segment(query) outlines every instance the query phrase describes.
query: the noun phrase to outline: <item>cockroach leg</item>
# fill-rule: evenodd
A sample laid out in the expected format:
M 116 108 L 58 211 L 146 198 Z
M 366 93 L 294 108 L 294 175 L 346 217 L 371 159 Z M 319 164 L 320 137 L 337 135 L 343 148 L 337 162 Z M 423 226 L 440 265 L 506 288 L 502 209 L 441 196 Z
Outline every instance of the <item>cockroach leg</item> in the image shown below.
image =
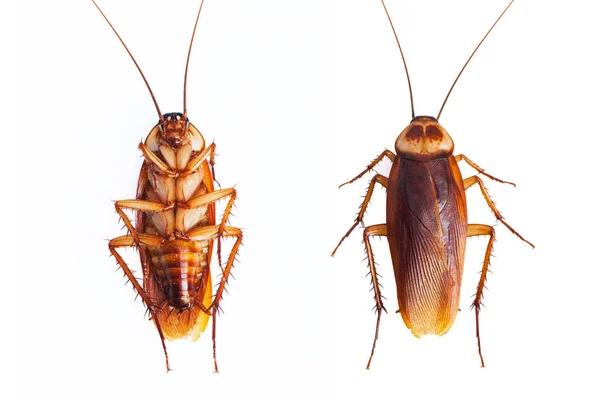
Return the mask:
M 227 281 L 233 267 L 234 261 L 242 241 L 243 237 L 242 231 L 238 228 L 227 226 L 224 231 L 222 235 L 224 237 L 235 237 L 236 241 L 233 246 L 231 251 L 218 288 L 215 294 L 215 297 L 211 308 L 218 308 L 219 303 L 223 295 Z M 221 235 L 218 232 L 217 235 Z
M 163 243 L 164 238 L 160 236 L 148 234 L 138 234 L 139 244 L 145 245 L 150 246 L 159 246 Z M 132 236 L 127 235 L 123 236 L 120 236 L 111 240 L 111 243 L 113 243 L 114 247 L 129 247 L 134 246 L 130 243 L 138 244 L 133 238 Z
M 486 278 L 490 262 L 495 236 L 495 232 L 494 228 L 488 225 L 476 224 L 469 224 L 467 228 L 467 237 L 479 236 L 484 235 L 489 236 L 489 239 L 485 254 L 484 260 L 479 282 L 477 287 L 477 291 L 472 306 L 475 310 L 476 322 L 476 334 L 479 354 L 481 362 L 481 367 L 485 367 L 484 359 L 483 359 L 481 347 L 479 323 L 479 314 L 481 303 L 483 296 L 483 290 L 485 286 Z
M 228 196 L 230 197 L 223 214 L 222 220 L 219 226 L 219 235 L 217 238 L 217 253 L 219 266 L 223 273 L 223 270 L 221 252 L 221 239 L 228 219 L 236 197 L 236 190 L 232 188 L 222 189 L 199 196 L 193 197 L 184 205 L 185 207 L 196 208 L 211 203 L 213 203 Z
M 156 325 L 161 341 L 165 357 L 167 372 L 171 370 L 170 368 L 168 355 L 165 343 L 165 339 L 159 321 L 155 312 L 156 307 L 154 303 L 138 282 L 134 275 L 116 249 L 122 247 L 138 247 L 139 243 L 132 238 L 134 237 L 122 236 L 112 239 L 109 243 L 109 252 L 115 257 L 121 268 L 138 293 Z M 152 235 L 139 235 L 141 239 L 145 244 L 154 245 L 156 238 L 162 241 L 162 238 L 154 237 Z
M 159 202 L 143 200 L 120 200 L 115 202 L 115 207 L 116 211 L 121 218 L 125 224 L 128 230 L 132 236 L 135 242 L 139 245 L 139 235 L 134 228 L 132 223 L 123 210 L 124 209 L 129 209 L 150 212 L 159 212 L 164 211 L 165 205 Z
M 171 176 L 174 174 L 171 168 L 166 164 L 151 150 L 143 143 L 140 143 L 138 147 L 141 150 L 146 161 L 153 164 L 163 173 L 169 176 Z
M 179 205 L 182 208 L 197 208 L 212 203 L 229 196 L 229 200 L 223 214 L 222 220 L 219 226 L 219 233 L 222 234 L 225 228 L 226 223 L 236 198 L 236 190 L 232 188 L 216 190 L 212 192 L 190 198 L 186 203 Z
M 463 183 L 465 190 L 477 182 L 484 197 L 486 202 L 497 219 L 514 234 L 522 240 L 527 243 L 533 248 L 536 248 L 533 244 L 524 238 L 506 222 L 496 207 L 485 187 L 482 180 L 477 176 L 471 176 L 463 181 Z
M 193 173 L 199 167 L 200 163 L 206 159 L 207 155 L 209 155 L 208 162 L 210 166 L 213 180 L 221 187 L 220 183 L 216 180 L 215 173 L 214 165 L 215 165 L 214 159 L 215 155 L 216 144 L 213 142 L 199 154 L 189 161 L 186 168 L 189 173 Z M 221 237 L 217 237 L 217 251 L 219 267 L 223 272 L 221 253 Z M 223 216 L 223 220 L 227 221 L 233 204 L 233 200 L 230 200 L 226 209 Z M 235 199 L 235 192 L 234 197 Z
M 332 252 L 331 256 L 334 256 L 337 250 L 345 239 L 349 236 L 354 229 L 362 222 L 365 213 L 373 193 L 376 182 L 387 188 L 388 186 L 388 178 L 380 174 L 377 174 L 372 178 L 368 188 L 364 199 L 360 207 L 360 210 L 356 218 L 354 223 L 347 232 L 341 239 L 338 244 Z M 385 152 L 380 156 L 381 158 L 385 153 Z
M 136 200 L 120 200 L 115 203 L 116 207 L 135 210 L 139 211 L 150 212 L 161 212 L 166 210 L 170 207 L 164 205 L 164 203 L 155 201 L 135 199 Z
M 216 320 L 218 312 L 215 312 L 213 316 L 211 317 L 213 318 L 212 325 L 212 331 L 213 351 L 213 359 L 214 363 L 215 373 L 219 373 L 217 360 L 216 355 Z
M 211 311 L 207 308 L 204 305 L 200 299 L 196 298 L 194 301 L 194 304 L 198 306 L 202 312 L 203 311 L 206 314 L 210 316 L 212 315 Z
M 481 174 L 495 181 L 516 186 L 513 182 L 504 181 L 493 176 L 487 173 L 480 167 L 464 155 L 460 154 L 455 156 L 455 159 L 457 163 L 462 160 L 463 160 L 470 166 Z
M 373 357 L 378 336 L 382 311 L 387 311 L 384 306 L 381 292 L 381 288 L 378 281 L 378 274 L 376 270 L 376 266 L 373 253 L 369 239 L 372 236 L 387 236 L 387 227 L 385 223 L 371 226 L 365 228 L 363 234 L 363 239 L 367 256 L 374 294 L 376 305 L 377 318 L 375 334 L 372 349 L 366 369 L 370 369 L 370 365 Z
M 214 142 L 208 147 L 213 149 L 212 150 L 210 156 L 211 154 L 209 161 L 208 160 L 211 170 L 213 179 L 221 188 L 221 184 L 218 181 L 215 176 L 215 170 L 214 166 L 215 166 L 214 158 L 215 154 L 215 150 L 216 146 Z
M 189 161 L 186 170 L 190 172 L 195 172 L 199 167 L 202 162 L 210 155 L 208 162 L 211 166 L 211 171 L 213 175 L 213 181 L 214 179 L 214 158 L 216 145 L 213 143 L 207 147 L 199 154 Z
M 220 267 L 222 274 L 224 270 L 222 263 L 221 253 L 222 245 L 222 238 L 220 235 L 217 239 L 217 250 L 219 269 Z
M 382 161 L 384 157 L 387 157 L 390 161 L 394 162 L 395 154 L 391 151 L 386 149 L 367 166 L 364 170 L 351 180 L 340 185 L 338 188 L 340 188 L 345 185 L 350 184 L 354 182 L 359 179 L 374 168 L 378 163 Z
M 219 304 L 224 293 L 227 282 L 232 270 L 235 259 L 243 238 L 242 231 L 238 228 L 226 226 L 221 234 L 218 226 L 208 226 L 193 229 L 188 232 L 188 236 L 194 240 L 209 240 L 221 237 L 233 237 L 237 238 L 230 253 L 226 266 L 224 270 L 217 290 L 212 303 L 209 309 L 212 310 L 213 326 L 212 338 L 213 342 L 213 355 L 215 372 L 219 372 L 216 356 L 216 320 L 219 309 Z
M 213 356 L 215 372 L 218 372 L 218 368 L 216 354 L 216 322 L 219 309 L 219 304 L 222 298 L 235 259 L 243 238 L 241 230 L 231 227 L 228 229 L 234 229 L 238 232 L 231 231 L 227 234 L 222 236 L 231 236 L 237 238 L 233 246 L 224 271 L 223 272 L 219 286 L 215 295 L 211 309 L 214 309 L 213 316 L 213 328 L 212 332 L 213 348 Z

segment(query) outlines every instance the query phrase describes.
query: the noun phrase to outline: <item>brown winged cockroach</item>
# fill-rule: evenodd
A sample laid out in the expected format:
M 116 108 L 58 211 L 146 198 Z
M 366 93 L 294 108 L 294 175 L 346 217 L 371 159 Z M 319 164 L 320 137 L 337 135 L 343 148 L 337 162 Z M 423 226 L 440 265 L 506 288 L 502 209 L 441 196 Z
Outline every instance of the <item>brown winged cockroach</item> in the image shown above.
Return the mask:
M 216 316 L 237 252 L 242 241 L 242 230 L 226 225 L 236 197 L 236 190 L 232 188 L 214 190 L 214 165 L 215 143 L 205 147 L 205 141 L 200 132 L 187 118 L 186 97 L 187 74 L 191 50 L 196 29 L 204 0 L 200 4 L 191 39 L 185 67 L 183 113 L 162 114 L 150 87 L 139 66 L 111 23 L 96 3 L 92 0 L 128 52 L 147 86 L 159 116 L 159 123 L 152 128 L 145 141 L 139 144 L 144 159 L 139 176 L 136 198 L 131 200 L 120 200 L 115 203 L 116 212 L 124 221 L 128 234 L 110 240 L 109 249 L 143 301 L 159 333 L 165 356 L 166 368 L 170 370 L 165 338 L 171 340 L 187 337 L 195 341 L 205 329 L 212 315 L 213 325 L 213 354 L 215 371 L 219 372 L 216 357 Z M 124 247 L 135 247 L 139 252 L 143 274 L 141 285 L 117 250 Z M 214 296 L 210 268 L 214 240 L 217 239 L 217 253 L 222 275 Z M 221 263 L 221 240 L 224 236 L 237 238 L 224 268 Z M 216 222 L 215 201 L 229 198 L 220 223 Z M 125 213 L 127 209 L 136 211 L 135 226 Z
M 384 306 L 370 240 L 374 236 L 387 236 L 395 275 L 399 311 L 404 322 L 416 337 L 429 334 L 442 335 L 449 331 L 456 317 L 459 307 L 459 301 L 467 237 L 484 235 L 489 237 L 480 278 L 472 306 L 475 310 L 477 340 L 481 366 L 485 366 L 481 350 L 479 326 L 479 313 L 495 235 L 494 227 L 488 225 L 468 224 L 465 190 L 477 184 L 496 218 L 514 234 L 533 247 L 534 246 L 507 224 L 492 201 L 479 176 L 475 175 L 463 180 L 457 163 L 463 160 L 480 174 L 495 181 L 514 185 L 491 176 L 464 155 L 453 155 L 454 144 L 452 139 L 438 121 L 445 104 L 456 82 L 479 47 L 514 1 L 510 2 L 477 46 L 461 70 L 451 87 L 436 118 L 429 116 L 415 116 L 411 85 L 403 52 L 385 2 L 381 0 L 399 48 L 407 77 L 412 109 L 412 120 L 395 141 L 395 153 L 386 149 L 376 158 L 356 177 L 340 186 L 354 182 L 370 171 L 386 157 L 393 162 L 389 177 L 378 174 L 372 178 L 360 210 L 354 223 L 333 251 L 333 256 L 343 241 L 362 221 L 376 184 L 380 184 L 387 189 L 386 213 L 386 223 L 369 226 L 364 229 L 363 236 L 375 298 L 377 317 L 375 335 L 367 367 L 370 367 L 378 335 L 380 320 Z

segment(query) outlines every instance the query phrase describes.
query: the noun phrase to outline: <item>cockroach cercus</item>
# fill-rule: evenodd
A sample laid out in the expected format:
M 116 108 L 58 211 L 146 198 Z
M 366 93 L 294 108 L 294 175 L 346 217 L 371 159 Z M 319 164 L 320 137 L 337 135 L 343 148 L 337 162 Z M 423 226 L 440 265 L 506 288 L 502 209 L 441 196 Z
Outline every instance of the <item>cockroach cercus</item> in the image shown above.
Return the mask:
M 216 315 L 242 239 L 242 230 L 226 225 L 236 197 L 236 190 L 232 188 L 214 190 L 214 165 L 215 143 L 206 146 L 202 133 L 188 120 L 186 104 L 187 73 L 192 45 L 204 1 L 200 4 L 190 42 L 184 74 L 183 113 L 161 113 L 152 91 L 138 64 L 115 29 L 94 0 L 92 0 L 123 45 L 139 71 L 149 91 L 159 116 L 159 122 L 151 130 L 144 142 L 139 144 L 143 159 L 135 199 L 115 201 L 115 208 L 127 228 L 127 234 L 110 240 L 109 250 L 145 305 L 159 333 L 164 353 L 167 372 L 170 368 L 165 339 L 173 340 L 186 337 L 194 341 L 198 339 L 212 317 L 212 330 L 214 369 L 218 372 L 216 353 Z M 142 283 L 140 284 L 117 250 L 126 246 L 138 249 L 142 268 Z M 215 239 L 221 276 L 214 296 L 211 274 L 211 258 Z M 221 262 L 221 240 L 226 237 L 236 238 L 224 268 Z M 228 198 L 222 218 L 217 224 L 215 202 Z M 136 211 L 135 227 L 124 210 Z
M 378 174 L 373 177 L 354 223 L 333 251 L 333 256 L 343 241 L 362 221 L 376 184 L 380 184 L 387 189 L 386 214 L 386 223 L 369 226 L 364 229 L 363 237 L 375 299 L 377 316 L 375 335 L 367 367 L 369 369 L 374 352 L 382 313 L 385 309 L 370 240 L 374 236 L 387 236 L 395 277 L 399 310 L 405 324 L 416 337 L 429 334 L 442 335 L 450 330 L 458 311 L 467 237 L 484 235 L 489 237 L 480 278 L 472 306 L 475 310 L 476 334 L 481 367 L 485 366 L 482 354 L 479 325 L 479 313 L 495 235 L 493 226 L 468 223 L 465 190 L 474 185 L 478 185 L 486 202 L 497 219 L 514 234 L 522 240 L 534 247 L 510 226 L 499 213 L 478 175 L 463 179 L 457 163 L 462 160 L 482 175 L 497 182 L 512 184 L 496 178 L 490 175 L 464 155 L 453 155 L 454 146 L 452 138 L 438 122 L 446 101 L 460 76 L 479 47 L 514 1 L 510 2 L 479 43 L 459 73 L 448 93 L 436 118 L 429 116 L 415 116 L 411 85 L 403 52 L 385 2 L 381 1 L 395 36 L 407 76 L 412 112 L 412 120 L 395 141 L 395 153 L 386 149 L 354 178 L 340 186 L 351 183 L 362 177 L 386 157 L 393 162 L 389 177 Z

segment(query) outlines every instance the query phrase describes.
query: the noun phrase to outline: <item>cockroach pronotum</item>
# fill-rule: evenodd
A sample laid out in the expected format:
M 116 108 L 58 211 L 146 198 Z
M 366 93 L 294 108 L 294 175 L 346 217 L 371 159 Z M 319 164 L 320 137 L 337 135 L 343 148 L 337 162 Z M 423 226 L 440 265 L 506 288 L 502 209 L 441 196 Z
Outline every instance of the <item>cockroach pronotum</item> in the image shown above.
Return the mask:
M 401 46 L 385 2 L 381 1 L 397 43 L 406 73 L 411 103 L 412 120 L 396 139 L 394 152 L 385 150 L 354 178 L 340 186 L 352 183 L 366 174 L 385 158 L 393 161 L 389 178 L 377 173 L 371 180 L 355 221 L 333 251 L 333 256 L 341 244 L 362 221 L 376 184 L 380 184 L 387 190 L 386 223 L 369 226 L 364 229 L 363 237 L 375 299 L 377 316 L 374 340 L 367 366 L 369 370 L 374 354 L 382 312 L 385 311 L 370 239 L 374 236 L 387 236 L 395 276 L 399 311 L 405 324 L 416 337 L 429 334 L 442 335 L 450 330 L 458 311 L 467 236 L 489 236 L 481 273 L 472 307 L 475 311 L 476 335 L 481 366 L 485 366 L 481 348 L 479 324 L 479 313 L 496 230 L 490 225 L 468 224 L 465 190 L 477 184 L 496 219 L 523 241 L 534 247 L 505 221 L 493 203 L 480 177 L 476 175 L 463 179 L 457 163 L 463 160 L 480 174 L 497 182 L 511 184 L 490 175 L 464 155 L 453 155 L 453 140 L 438 121 L 453 88 L 471 59 L 486 38 L 514 1 L 510 2 L 481 40 L 464 65 L 450 88 L 436 118 L 429 116 L 415 116 L 411 84 L 405 59 Z
M 238 250 L 242 241 L 242 230 L 226 225 L 236 197 L 236 190 L 232 188 L 214 190 L 214 166 L 215 144 L 207 146 L 201 133 L 187 118 L 186 97 L 187 75 L 192 46 L 204 0 L 200 4 L 192 34 L 185 67 L 183 98 L 183 113 L 162 114 L 150 86 L 135 59 L 113 26 L 97 4 L 92 0 L 132 59 L 149 91 L 159 116 L 159 121 L 139 146 L 144 158 L 139 177 L 136 199 L 115 201 L 115 210 L 125 223 L 128 234 L 110 240 L 109 249 L 146 307 L 159 333 L 165 357 L 166 367 L 170 370 L 165 338 L 171 340 L 187 337 L 195 341 L 205 329 L 212 315 L 214 369 L 218 372 L 216 353 L 216 316 Z M 139 251 L 143 277 L 141 285 L 116 249 L 131 246 Z M 217 239 L 217 253 L 222 275 L 214 296 L 210 268 L 214 240 Z M 225 237 L 236 237 L 225 267 L 221 263 L 221 240 Z M 221 221 L 217 224 L 215 205 L 216 201 L 229 198 Z M 135 227 L 124 211 L 133 209 L 136 213 Z

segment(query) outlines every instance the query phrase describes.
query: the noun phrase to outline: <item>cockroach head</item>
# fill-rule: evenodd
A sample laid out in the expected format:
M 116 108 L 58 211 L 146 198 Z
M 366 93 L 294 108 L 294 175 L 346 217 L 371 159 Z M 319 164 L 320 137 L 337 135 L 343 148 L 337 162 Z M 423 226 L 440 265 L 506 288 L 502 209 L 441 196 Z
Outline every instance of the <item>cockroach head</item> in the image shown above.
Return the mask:
M 186 116 L 181 113 L 168 113 L 163 115 L 163 119 L 159 121 L 160 135 L 162 138 L 170 147 L 175 149 L 180 147 L 188 141 L 189 141 L 189 121 Z
M 180 113 L 169 113 L 164 115 L 157 125 L 155 125 L 148 135 L 145 142 L 146 146 L 153 152 L 159 151 L 160 146 L 167 146 L 174 150 L 180 149 L 184 146 L 189 145 L 193 151 L 203 151 L 205 144 L 204 138 L 195 126 L 191 124 L 185 115 Z
M 447 157 L 453 153 L 454 147 L 453 140 L 443 127 L 439 124 L 435 118 L 428 116 L 416 116 L 411 122 L 400 134 L 396 140 L 395 147 L 397 154 L 402 157 L 422 161 L 427 161 L 439 158 Z

